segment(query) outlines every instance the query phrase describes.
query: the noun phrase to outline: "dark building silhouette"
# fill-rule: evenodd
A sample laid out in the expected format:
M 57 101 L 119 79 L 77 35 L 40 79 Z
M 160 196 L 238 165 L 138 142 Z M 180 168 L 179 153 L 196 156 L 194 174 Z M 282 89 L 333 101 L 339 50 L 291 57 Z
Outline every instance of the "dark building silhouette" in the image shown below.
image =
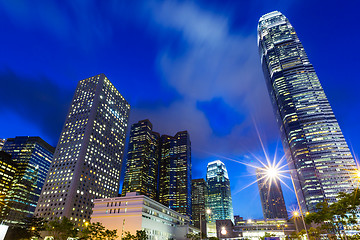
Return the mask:
M 349 192 L 355 187 L 351 180 L 351 174 L 349 170 L 356 169 L 356 165 L 329 103 L 312 64 L 309 60 L 303 46 L 288 19 L 281 12 L 275 11 L 261 17 L 258 26 L 258 43 L 263 71 L 281 134 L 285 153 L 292 176 L 295 181 L 297 195 L 304 211 L 315 211 L 316 204 L 325 200 L 331 203 L 336 201 L 337 193 L 342 192 Z
M 207 201 L 206 203 L 207 197 L 207 185 L 206 181 L 202 178 L 200 179 L 192 179 L 192 217 L 193 225 L 198 228 L 200 229 L 200 224 L 202 229 L 203 234 L 204 233 L 206 232 L 206 209 Z M 201 220 L 201 225 L 200 223 L 200 218 Z
M 124 98 L 104 74 L 100 74 L 95 76 L 79 81 L 54 155 L 54 159 L 39 201 L 35 214 L 50 221 L 63 217 L 67 217 L 78 226 L 82 226 L 85 222 L 90 220 L 93 206 L 93 199 L 117 197 L 119 190 L 120 175 L 130 106 Z
M 159 177 L 159 202 L 183 215 L 191 216 L 192 207 L 191 198 L 191 144 L 189 135 L 187 131 L 182 131 L 177 133 L 174 137 L 166 135 L 161 136 L 160 166 Z
M 257 179 L 263 212 L 264 219 L 287 219 L 288 217 L 282 190 L 281 185 L 279 179 L 271 179 L 271 181 L 264 176 L 265 174 L 264 169 L 258 168 L 256 172 Z
M 19 225 L 24 224 L 24 217 L 31 217 L 34 213 L 42 189 L 52 160 L 55 148 L 51 146 L 39 137 L 26 137 L 7 138 L 2 150 L 11 155 L 11 159 L 16 163 L 17 167 L 12 185 L 7 194 L 5 199 L 6 203 L 5 211 L 3 213 L 5 223 L 9 225 Z
M 152 131 L 152 123 L 148 120 L 143 120 L 132 125 L 130 133 L 129 145 L 128 147 L 126 168 L 122 191 L 122 196 L 125 196 L 129 192 L 137 192 L 143 195 L 145 195 L 155 200 L 157 199 L 159 156 L 159 145 L 160 135 L 157 133 Z

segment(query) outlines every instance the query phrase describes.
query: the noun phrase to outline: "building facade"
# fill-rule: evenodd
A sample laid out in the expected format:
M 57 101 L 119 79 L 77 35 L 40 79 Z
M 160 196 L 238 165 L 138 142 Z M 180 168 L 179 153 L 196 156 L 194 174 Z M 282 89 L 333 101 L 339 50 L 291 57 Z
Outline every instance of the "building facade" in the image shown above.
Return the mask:
M 338 192 L 347 192 L 354 187 L 351 181 L 350 171 L 356 168 L 355 163 L 316 73 L 293 27 L 288 20 L 282 13 L 275 11 L 261 17 L 258 26 L 258 43 L 263 71 L 282 137 L 282 141 L 290 170 L 295 181 L 296 189 L 303 211 L 315 211 L 317 203 L 324 201 L 335 202 Z
M 279 179 L 276 178 L 269 180 L 264 176 L 266 173 L 264 169 L 258 168 L 256 171 L 257 180 L 261 201 L 263 212 L 264 219 L 287 219 L 288 216 L 285 203 L 281 186 Z
M 6 216 L 6 208 L 8 204 L 7 197 L 10 189 L 11 189 L 17 168 L 17 164 L 11 159 L 11 155 L 3 151 L 0 151 L 0 221 L 4 220 Z
M 157 133 L 152 131 L 152 123 L 148 120 L 143 120 L 136 123 L 131 126 L 130 136 L 128 148 L 126 168 L 122 191 L 122 196 L 125 196 L 129 192 L 137 192 L 143 195 L 145 195 L 155 200 L 159 197 L 157 195 L 158 183 L 159 151 L 159 145 L 160 135 Z
M 166 135 L 162 135 L 160 140 L 161 142 L 159 175 L 159 202 L 183 215 L 191 217 L 192 206 L 191 201 L 191 144 L 189 135 L 187 131 L 182 131 L 177 133 L 174 137 Z
M 149 240 L 185 239 L 185 235 L 189 233 L 198 233 L 198 231 L 190 226 L 190 218 L 179 213 L 153 200 L 146 196 L 137 194 L 138 193 L 127 193 L 125 197 L 120 197 L 94 200 L 94 204 L 93 213 L 91 217 L 91 222 L 100 222 L 106 228 L 112 230 L 117 229 L 118 239 L 122 239 L 127 231 L 135 235 L 137 230 L 145 230 Z
M 0 150 L 1 152 L 2 148 L 6 141 L 6 139 L 1 139 L 0 137 Z
M 208 217 L 210 223 L 214 223 L 218 220 L 222 220 L 229 219 L 234 222 L 233 210 L 230 183 L 227 170 L 224 163 L 218 160 L 208 163 L 207 167 L 207 171 L 206 180 L 208 187 L 207 208 L 211 210 L 211 215 L 210 213 Z
M 52 161 L 55 148 L 51 146 L 39 137 L 29 137 L 24 137 L 8 138 L 3 147 L 3 151 L 11 155 L 11 159 L 16 163 L 17 167 L 11 188 L 6 195 L 6 205 L 4 215 L 4 222 L 9 225 L 20 225 L 24 223 L 24 217 L 31 217 L 34 213 L 42 189 Z
M 206 217 L 207 195 L 207 185 L 206 181 L 202 178 L 200 179 L 192 179 L 192 221 L 194 226 L 200 229 L 201 227 L 201 231 L 205 233 L 206 229 Z
M 287 221 L 287 219 L 250 219 L 245 219 L 238 221 L 235 225 L 229 220 L 216 220 L 217 237 L 220 239 L 241 239 L 256 240 L 260 239 L 264 237 L 266 233 L 272 235 L 276 238 L 283 240 L 289 239 L 289 237 L 292 233 L 296 231 L 296 227 L 293 222 Z
M 77 86 L 54 156 L 54 158 L 36 209 L 36 215 L 47 220 L 55 220 L 64 217 L 68 218 L 79 226 L 90 220 L 93 204 L 93 199 L 113 197 L 118 195 L 121 168 L 130 106 L 119 92 L 103 73 L 80 81 Z

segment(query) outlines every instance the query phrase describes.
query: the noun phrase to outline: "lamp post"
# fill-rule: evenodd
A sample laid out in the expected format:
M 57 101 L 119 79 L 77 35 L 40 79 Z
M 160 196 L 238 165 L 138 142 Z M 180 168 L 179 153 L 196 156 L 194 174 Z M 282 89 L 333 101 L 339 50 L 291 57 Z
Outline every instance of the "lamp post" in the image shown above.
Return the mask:
M 309 236 L 307 228 L 305 223 L 304 216 L 301 205 L 299 199 L 297 192 L 297 191 L 293 178 L 291 172 L 290 175 L 294 189 L 298 205 L 300 212 L 301 217 L 305 231 L 306 231 L 307 238 L 308 240 L 310 239 Z
M 201 210 L 199 214 L 200 222 L 200 239 L 202 239 L 202 217 Z M 211 209 L 206 209 L 205 212 L 205 217 L 207 213 L 209 216 L 211 213 Z

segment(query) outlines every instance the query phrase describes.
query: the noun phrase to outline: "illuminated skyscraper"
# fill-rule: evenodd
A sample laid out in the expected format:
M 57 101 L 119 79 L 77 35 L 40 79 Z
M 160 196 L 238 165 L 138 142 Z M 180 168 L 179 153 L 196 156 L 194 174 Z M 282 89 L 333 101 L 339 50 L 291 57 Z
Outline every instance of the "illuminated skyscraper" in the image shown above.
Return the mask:
M 314 211 L 316 204 L 325 200 L 332 202 L 336 201 L 337 194 L 342 191 L 347 192 L 353 188 L 348 170 L 355 168 L 355 163 L 319 80 L 293 27 L 285 16 L 279 12 L 275 11 L 262 16 L 259 21 L 258 30 L 258 45 L 265 78 L 282 136 L 282 140 L 288 164 L 295 182 L 297 191 L 303 210 Z
M 54 220 L 65 216 L 80 226 L 86 221 L 90 221 L 93 205 L 93 199 L 114 197 L 118 196 L 121 166 L 122 162 L 128 118 L 130 107 L 128 103 L 104 74 L 100 74 L 80 81 L 77 86 L 55 153 L 54 158 L 36 209 L 36 215 L 47 220 Z
M 186 216 L 191 216 L 192 205 L 191 204 L 191 144 L 189 135 L 187 131 L 177 132 L 174 137 L 163 135 L 161 137 L 161 156 L 160 165 L 159 188 L 159 201 L 166 206 Z
M 258 168 L 256 172 L 257 179 L 263 212 L 264 219 L 273 219 L 280 218 L 287 219 L 288 217 L 284 199 L 282 190 L 281 185 L 279 179 L 275 178 L 271 179 L 271 181 L 266 178 L 264 169 Z
M 130 137 L 127 156 L 126 168 L 122 192 L 122 196 L 125 196 L 129 192 L 137 192 L 143 195 L 145 195 L 155 200 L 157 199 L 157 188 L 159 160 L 159 143 L 160 135 L 157 133 L 152 131 L 152 123 L 148 120 L 143 120 L 132 125 L 130 133 Z
M 204 232 L 205 234 L 206 228 L 206 220 L 206 213 L 205 211 L 207 203 L 206 204 L 207 196 L 207 185 L 206 181 L 202 178 L 200 179 L 192 179 L 192 219 L 194 226 L 198 228 L 202 227 L 202 232 Z M 201 220 L 201 225 L 200 222 L 200 218 Z
M 209 217 L 210 222 L 214 223 L 218 220 L 230 219 L 234 222 L 233 210 L 230 183 L 227 170 L 224 163 L 218 160 L 208 163 L 207 167 L 207 171 L 206 180 L 208 187 L 207 208 L 211 210 Z
M 51 163 L 55 149 L 39 137 L 26 137 L 8 138 L 3 147 L 3 151 L 11 155 L 11 159 L 16 163 L 17 167 L 12 185 L 7 194 L 5 199 L 6 205 L 4 215 L 4 222 L 10 225 L 24 224 L 24 217 L 30 217 L 33 215 Z
M 13 182 L 17 168 L 17 164 L 11 159 L 11 155 L 3 151 L 0 151 L 0 221 L 4 220 L 6 217 L 7 211 L 8 199 L 7 197 L 13 183 Z
M 0 137 L 0 152 L 2 149 L 3 145 L 4 145 L 6 140 L 5 139 L 1 139 Z

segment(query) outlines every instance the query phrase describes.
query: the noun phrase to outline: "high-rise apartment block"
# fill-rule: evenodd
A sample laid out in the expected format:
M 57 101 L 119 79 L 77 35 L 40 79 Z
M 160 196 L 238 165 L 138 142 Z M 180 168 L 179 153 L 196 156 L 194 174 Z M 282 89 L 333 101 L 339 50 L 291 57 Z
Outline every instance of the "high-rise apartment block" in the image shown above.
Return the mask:
M 131 127 L 129 143 L 127 155 L 126 171 L 123 184 L 122 192 L 122 196 L 126 196 L 126 193 L 133 192 L 137 192 L 142 195 L 145 195 L 155 200 L 157 199 L 159 156 L 159 145 L 160 135 L 157 133 L 152 131 L 152 123 L 148 120 L 143 120 L 132 125 Z
M 183 215 L 190 216 L 192 211 L 191 200 L 191 144 L 189 135 L 187 131 L 182 131 L 177 133 L 174 137 L 166 135 L 161 135 L 161 149 L 160 154 L 161 158 L 160 162 L 159 179 L 159 202 Z
M 0 151 L 0 221 L 4 220 L 6 216 L 7 211 L 6 211 L 8 203 L 7 198 L 10 189 L 11 189 L 17 168 L 17 164 L 11 159 L 11 155 L 3 151 Z
M 186 216 L 191 216 L 191 145 L 189 135 L 186 131 L 178 132 L 174 137 L 166 135 L 160 137 L 159 133 L 152 131 L 152 125 L 149 120 L 143 120 L 132 125 L 128 150 L 127 166 L 125 174 L 122 192 L 123 196 L 130 192 L 137 192 L 145 195 Z
M 317 203 L 324 201 L 335 202 L 338 192 L 349 192 L 353 187 L 350 170 L 355 169 L 355 163 L 316 73 L 293 27 L 285 16 L 277 10 L 261 17 L 258 26 L 258 45 L 265 78 L 282 136 L 282 140 L 286 156 L 291 173 L 295 181 L 297 194 L 304 211 L 315 211 Z
M 208 187 L 207 208 L 211 210 L 211 214 L 209 216 L 209 221 L 213 223 L 217 220 L 221 220 L 230 219 L 234 222 L 233 210 L 230 183 L 227 170 L 224 163 L 218 160 L 208 163 L 207 167 L 207 171 L 206 180 Z
M 93 206 L 93 199 L 113 197 L 118 196 L 120 176 L 130 106 L 124 98 L 104 74 L 100 74 L 80 81 L 77 86 L 54 156 L 54 158 L 35 212 L 37 216 L 50 220 L 60 219 L 65 216 L 79 226 L 90 219 Z
M 206 181 L 202 178 L 200 179 L 192 179 L 192 217 L 193 225 L 198 228 L 202 227 L 201 232 L 205 232 L 206 215 L 207 195 L 207 185 Z
M 267 171 L 259 167 L 256 171 L 257 180 L 261 201 L 263 212 L 264 219 L 287 219 L 288 217 L 282 190 L 280 182 L 278 178 L 269 179 L 265 176 Z
M 54 151 L 55 149 L 39 137 L 24 137 L 8 138 L 3 147 L 3 151 L 11 155 L 11 159 L 16 163 L 17 167 L 12 185 L 7 194 L 5 199 L 6 205 L 4 212 L 3 211 L 4 222 L 10 225 L 15 225 L 24 224 L 24 217 L 31 217 L 34 213 L 36 206 L 53 158 Z

